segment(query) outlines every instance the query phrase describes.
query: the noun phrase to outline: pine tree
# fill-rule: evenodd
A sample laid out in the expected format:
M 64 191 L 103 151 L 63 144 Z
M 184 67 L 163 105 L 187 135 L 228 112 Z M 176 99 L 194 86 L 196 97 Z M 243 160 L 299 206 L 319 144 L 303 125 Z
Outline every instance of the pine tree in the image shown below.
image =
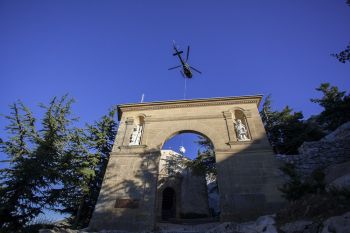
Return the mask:
M 35 126 L 35 120 L 27 107 L 22 102 L 18 101 L 10 106 L 11 111 L 9 116 L 5 116 L 9 121 L 9 125 L 5 128 L 11 138 L 1 142 L 1 151 L 5 153 L 9 158 L 9 162 L 8 167 L 0 170 L 1 179 L 0 182 L 0 226 L 3 232 L 15 232 L 22 227 L 41 212 L 41 205 L 45 202 L 40 190 L 43 185 L 42 178 L 38 175 L 37 169 L 39 162 L 33 152 L 32 145 L 36 140 L 38 136 Z
M 1 140 L 1 151 L 8 155 L 10 163 L 7 168 L 0 170 L 1 177 L 0 184 L 0 225 L 3 231 L 14 232 L 22 228 L 45 209 L 49 209 L 70 214 L 75 227 L 85 226 L 90 218 L 97 199 L 110 153 L 112 148 L 117 128 L 117 123 L 114 119 L 117 109 L 113 109 L 99 121 L 83 129 L 73 126 L 77 119 L 71 117 L 71 106 L 74 101 L 66 95 L 60 98 L 53 98 L 48 105 L 40 104 L 45 111 L 44 116 L 40 123 L 40 130 L 36 130 L 35 125 L 36 121 L 29 110 L 20 102 L 12 105 L 10 116 L 5 117 L 11 122 L 6 128 L 11 137 L 6 141 Z
M 339 91 L 338 87 L 332 86 L 328 83 L 323 83 L 315 90 L 322 92 L 323 96 L 319 99 L 311 99 L 312 102 L 317 103 L 324 109 L 319 115 L 316 120 L 321 124 L 323 128 L 329 131 L 333 131 L 342 124 L 350 120 L 350 94 L 346 95 L 346 91 Z
M 267 136 L 272 146 L 276 153 L 287 154 L 298 154 L 298 149 L 304 141 L 310 141 L 319 140 L 324 134 L 321 130 L 319 126 L 315 124 L 313 120 L 303 120 L 303 116 L 302 112 L 294 112 L 288 105 L 281 111 L 276 111 L 272 110 L 271 103 L 271 96 L 269 95 L 265 100 L 263 107 L 260 113 L 267 133 Z
M 112 108 L 107 115 L 104 115 L 100 120 L 95 122 L 91 125 L 87 125 L 86 136 L 86 141 L 88 142 L 91 154 L 90 157 L 94 164 L 93 173 L 95 175 L 90 177 L 88 185 L 88 192 L 84 196 L 81 202 L 78 213 L 75 220 L 75 224 L 81 226 L 86 226 L 91 218 L 99 194 L 109 158 L 109 156 L 113 146 L 118 124 L 115 120 L 116 108 Z

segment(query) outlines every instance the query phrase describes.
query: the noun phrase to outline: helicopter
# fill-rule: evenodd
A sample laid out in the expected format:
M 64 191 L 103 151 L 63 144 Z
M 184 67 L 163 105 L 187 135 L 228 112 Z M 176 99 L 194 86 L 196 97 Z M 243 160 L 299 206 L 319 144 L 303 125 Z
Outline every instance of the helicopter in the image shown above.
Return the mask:
M 185 62 L 181 55 L 183 52 L 184 51 L 179 51 L 177 47 L 176 46 L 175 41 L 173 41 L 173 47 L 175 51 L 176 52 L 172 55 L 174 56 L 178 56 L 178 57 L 180 61 L 181 65 L 180 65 L 167 69 L 170 70 L 182 67 L 182 70 L 180 71 L 183 77 L 186 78 L 191 79 L 193 75 L 192 70 L 193 70 L 201 74 L 201 71 L 191 66 L 187 63 L 189 56 L 190 48 L 188 45 L 187 50 L 186 58 Z

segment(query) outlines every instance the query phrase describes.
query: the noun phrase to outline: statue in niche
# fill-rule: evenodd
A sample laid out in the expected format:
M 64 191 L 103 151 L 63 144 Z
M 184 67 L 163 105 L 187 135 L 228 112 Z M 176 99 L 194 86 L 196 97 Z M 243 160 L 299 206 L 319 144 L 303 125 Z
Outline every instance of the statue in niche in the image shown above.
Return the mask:
M 130 137 L 129 145 L 140 145 L 142 132 L 142 127 L 141 125 L 137 125 L 133 130 L 133 131 Z
M 235 121 L 235 128 L 237 136 L 238 141 L 246 141 L 251 140 L 248 137 L 248 132 L 245 126 L 240 119 L 239 119 Z

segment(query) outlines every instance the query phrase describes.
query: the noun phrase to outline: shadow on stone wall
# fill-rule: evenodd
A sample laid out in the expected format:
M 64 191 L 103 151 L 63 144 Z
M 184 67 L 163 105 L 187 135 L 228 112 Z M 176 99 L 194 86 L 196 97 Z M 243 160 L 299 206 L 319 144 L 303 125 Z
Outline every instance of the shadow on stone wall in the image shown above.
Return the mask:
M 159 151 L 155 150 L 151 150 L 137 155 L 131 155 L 133 161 L 129 169 L 127 167 L 124 174 L 116 173 L 111 170 L 117 169 L 127 165 L 118 164 L 118 157 L 111 155 L 110 164 L 106 172 L 102 187 L 94 213 L 89 225 L 89 230 L 114 229 L 132 229 L 138 231 L 149 229 L 149 225 L 154 223 L 155 213 L 154 214 L 155 203 L 157 176 L 157 167 L 159 155 Z
M 89 226 L 89 230 L 107 230 L 111 229 L 141 231 L 146 230 L 154 230 L 156 226 L 156 207 L 157 193 L 158 167 L 160 155 L 160 150 L 146 150 L 142 153 L 136 154 L 129 153 L 128 157 L 124 157 L 120 155 L 111 155 L 110 164 L 107 170 L 99 198 L 98 203 L 95 208 L 94 214 Z M 220 221 L 244 221 L 254 219 L 259 216 L 273 213 L 283 205 L 284 201 L 281 197 L 278 187 L 281 183 L 281 173 L 278 169 L 280 165 L 269 148 L 265 148 L 257 142 L 244 143 L 245 148 L 237 152 L 219 151 L 215 151 L 217 160 L 218 178 L 217 176 L 220 193 L 221 212 Z M 115 173 L 111 169 L 119 169 L 118 175 L 110 175 Z M 131 164 L 123 164 L 126 162 Z

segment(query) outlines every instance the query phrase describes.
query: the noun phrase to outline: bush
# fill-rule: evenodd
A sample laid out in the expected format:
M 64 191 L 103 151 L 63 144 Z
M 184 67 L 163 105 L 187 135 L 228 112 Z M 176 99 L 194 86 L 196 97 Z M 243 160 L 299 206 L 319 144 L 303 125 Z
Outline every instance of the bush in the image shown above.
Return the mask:
M 325 187 L 324 178 L 325 176 L 322 170 L 318 169 L 313 172 L 310 177 L 302 178 L 298 172 L 293 164 L 287 164 L 280 168 L 290 179 L 278 189 L 283 193 L 283 197 L 290 201 L 297 200 L 308 194 L 320 193 L 325 191 Z

